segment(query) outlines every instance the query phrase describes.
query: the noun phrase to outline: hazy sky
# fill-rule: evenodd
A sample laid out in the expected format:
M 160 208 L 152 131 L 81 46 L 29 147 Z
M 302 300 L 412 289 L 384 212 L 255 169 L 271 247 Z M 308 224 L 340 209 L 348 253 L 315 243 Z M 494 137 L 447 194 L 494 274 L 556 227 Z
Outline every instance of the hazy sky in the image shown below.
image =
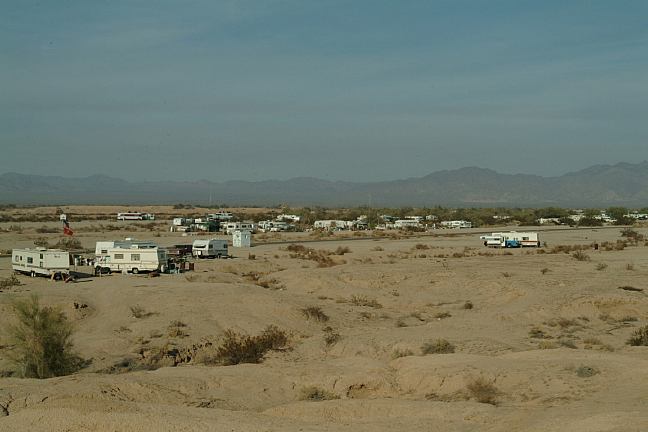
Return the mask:
M 337 0 L 73 1 L 0 1 L 0 172 L 79 176 L 101 173 L 132 180 L 254 180 L 312 176 L 334 180 L 374 181 L 419 176 L 438 170 L 477 165 L 502 172 L 556 175 L 600 163 L 635 162 L 648 159 L 648 1 L 487 0 L 477 1 Z

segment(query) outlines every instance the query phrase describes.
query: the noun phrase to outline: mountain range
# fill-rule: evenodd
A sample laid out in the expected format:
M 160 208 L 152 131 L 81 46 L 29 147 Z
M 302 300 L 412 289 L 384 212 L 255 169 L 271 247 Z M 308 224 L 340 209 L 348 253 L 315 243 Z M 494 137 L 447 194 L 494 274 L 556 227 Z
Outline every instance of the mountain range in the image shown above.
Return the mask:
M 439 205 L 458 207 L 528 207 L 552 206 L 569 207 L 604 207 L 611 206 L 648 207 L 648 160 L 638 163 L 620 163 L 613 165 L 598 165 L 556 177 L 547 177 L 523 174 L 502 174 L 492 170 L 475 167 L 438 171 L 422 177 L 380 182 L 354 182 L 332 181 L 303 177 L 286 180 L 212 182 L 205 180 L 187 182 L 183 181 L 132 182 L 103 175 L 75 178 L 7 173 L 0 175 L 0 204 L 118 204 L 129 205 L 190 203 L 197 204 L 262 206 L 283 204 L 295 206 L 316 205 L 335 207 L 365 205 L 377 207 L 414 206 L 418 207 Z

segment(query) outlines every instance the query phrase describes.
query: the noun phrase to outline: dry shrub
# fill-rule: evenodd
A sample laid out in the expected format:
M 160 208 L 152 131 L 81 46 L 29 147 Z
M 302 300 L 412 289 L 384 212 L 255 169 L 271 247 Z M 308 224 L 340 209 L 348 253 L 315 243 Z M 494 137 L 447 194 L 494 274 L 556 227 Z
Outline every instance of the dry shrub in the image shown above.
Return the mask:
M 256 260 L 256 255 L 254 254 L 249 253 L 248 256 L 248 260 Z
M 540 271 L 543 275 L 551 271 L 550 270 L 549 268 L 544 268 L 540 270 Z
M 414 249 L 421 250 L 428 250 L 429 248 L 429 246 L 425 244 L 419 243 L 414 246 Z
M 608 266 L 606 263 L 598 263 L 595 268 L 599 271 L 605 270 Z
M 0 289 L 4 289 L 9 288 L 20 285 L 20 282 L 14 273 L 7 278 L 0 280 Z
M 500 392 L 495 386 L 492 381 L 480 376 L 481 377 L 472 378 L 466 387 L 471 397 L 472 398 L 481 403 L 485 403 L 493 405 L 497 405 Z
M 473 303 L 469 300 L 464 303 L 463 308 L 464 309 L 468 310 L 473 309 L 474 306 Z
M 384 251 L 384 249 L 380 246 L 376 246 L 370 250 L 374 251 Z
M 196 274 L 192 274 L 190 275 L 186 275 L 185 278 L 188 282 L 196 282 L 200 280 L 200 276 Z
M 44 225 L 34 230 L 38 233 L 59 233 L 61 230 L 62 229 L 50 227 Z
M 382 305 L 375 300 L 376 299 L 371 299 L 363 295 L 352 295 L 349 301 L 352 304 L 356 306 L 363 306 L 375 308 L 382 308 Z
M 30 378 L 46 378 L 71 374 L 81 368 L 83 364 L 82 359 L 73 352 L 73 346 L 72 342 L 73 328 L 66 315 L 60 310 L 50 307 L 41 307 L 38 296 L 32 295 L 28 300 L 16 301 L 13 305 L 18 323 L 9 327 L 9 337 L 14 348 L 9 358 L 16 364 L 20 376 Z
M 438 339 L 432 342 L 428 342 L 422 345 L 421 350 L 424 355 L 431 354 L 446 354 L 455 352 L 455 347 L 448 341 L 444 339 Z
M 628 263 L 627 265 L 626 263 L 625 269 L 629 271 L 634 271 L 635 267 L 634 269 L 634 264 L 630 263 Z
M 445 311 L 437 313 L 434 316 L 434 318 L 439 319 L 443 319 L 448 318 L 452 316 L 449 312 Z
M 414 352 L 410 349 L 406 348 L 397 348 L 392 351 L 391 358 L 394 359 L 400 358 L 402 357 L 413 356 Z
M 309 320 L 312 319 L 321 322 L 325 322 L 329 320 L 329 316 L 325 313 L 322 310 L 319 306 L 311 306 L 301 309 L 302 314 Z
M 142 318 L 146 318 L 158 314 L 155 312 L 148 312 L 142 307 L 138 305 L 133 305 L 135 306 L 130 306 L 130 310 L 133 317 L 138 319 Z
M 338 246 L 334 253 L 337 255 L 343 255 L 346 253 L 350 253 L 351 251 L 349 247 L 346 247 Z
M 341 336 L 340 334 L 331 327 L 329 326 L 328 326 L 323 329 L 324 333 L 324 340 L 327 346 L 331 346 L 335 344 L 340 340 Z
M 303 401 L 318 401 L 333 400 L 341 398 L 337 395 L 315 386 L 304 387 L 301 391 L 300 397 L 299 399 Z
M 591 260 L 590 256 L 581 250 L 577 250 L 571 254 L 572 257 L 578 261 L 589 261 Z
M 583 365 L 578 367 L 575 371 L 577 376 L 583 378 L 588 378 L 593 376 L 599 373 L 599 371 L 592 367 Z
M 179 337 L 183 338 L 188 336 L 184 329 L 188 326 L 183 321 L 174 320 L 169 324 L 168 329 L 168 334 L 167 332 L 168 337 L 173 338 Z
M 648 325 L 647 325 L 640 328 L 636 329 L 629 339 L 627 340 L 626 344 L 633 346 L 648 346 Z
M 230 329 L 226 330 L 224 334 L 224 339 L 220 346 L 216 349 L 216 354 L 213 360 L 224 365 L 234 365 L 242 363 L 260 363 L 267 352 L 271 350 L 275 350 L 283 348 L 287 345 L 288 339 L 286 333 L 275 326 L 268 326 L 260 335 L 252 336 L 237 333 Z

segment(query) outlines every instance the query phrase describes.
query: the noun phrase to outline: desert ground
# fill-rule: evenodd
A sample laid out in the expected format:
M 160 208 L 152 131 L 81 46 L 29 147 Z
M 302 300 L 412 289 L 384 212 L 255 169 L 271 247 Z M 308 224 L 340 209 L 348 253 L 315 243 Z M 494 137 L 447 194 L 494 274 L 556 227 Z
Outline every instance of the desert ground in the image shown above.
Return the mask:
M 617 247 L 619 227 L 541 230 L 542 249 L 487 249 L 480 243 L 478 229 L 405 235 L 349 234 L 320 238 L 310 233 L 256 235 L 254 247 L 234 250 L 235 259 L 196 261 L 195 271 L 152 278 L 144 274 L 91 277 L 69 284 L 19 275 L 20 285 L 3 289 L 0 295 L 0 426 L 1 431 L 412 431 L 648 431 L 648 347 L 628 346 L 627 339 L 648 321 L 648 247 L 643 241 Z M 89 364 L 73 375 L 41 380 L 12 377 L 7 327 L 13 320 L 12 302 L 37 293 L 45 304 L 60 307 L 75 324 L 74 349 Z M 286 345 L 269 351 L 259 364 L 221 365 L 208 360 L 228 330 L 250 335 L 258 335 L 271 324 L 289 335 Z M 130 237 L 156 241 L 163 246 L 190 242 L 194 238 L 168 232 L 168 224 L 148 225 L 131 221 L 114 228 L 93 220 L 73 224 L 76 238 L 89 250 L 97 240 Z M 0 250 L 31 246 L 39 236 L 57 242 L 62 233 L 37 233 L 41 226 L 61 227 L 59 222 L 0 223 Z M 0 258 L 0 280 L 11 275 L 10 257 Z M 567 247 L 582 245 L 579 261 Z M 648 228 L 635 229 L 648 237 Z

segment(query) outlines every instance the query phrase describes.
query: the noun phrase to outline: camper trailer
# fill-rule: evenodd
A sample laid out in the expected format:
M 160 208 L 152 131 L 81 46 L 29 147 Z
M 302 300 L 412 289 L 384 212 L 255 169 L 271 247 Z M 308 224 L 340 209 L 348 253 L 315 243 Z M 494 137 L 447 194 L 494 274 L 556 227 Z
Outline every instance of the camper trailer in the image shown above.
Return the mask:
M 493 233 L 490 235 L 481 236 L 480 239 L 484 241 L 484 246 L 495 247 L 540 247 L 539 237 L 537 232 L 522 232 L 510 231 L 512 232 Z
M 192 256 L 199 258 L 219 258 L 228 256 L 228 245 L 227 240 L 211 239 L 198 239 L 193 241 L 192 250 Z
M 242 222 L 231 222 L 221 223 L 220 228 L 221 231 L 230 236 L 234 231 L 239 230 L 246 230 L 252 232 L 256 231 L 256 224 L 252 222 L 248 221 Z
M 158 271 L 163 272 L 168 268 L 168 258 L 166 250 L 155 247 L 151 247 L 141 248 L 135 245 L 120 247 L 112 247 L 101 251 L 103 255 L 97 256 L 95 272 L 102 273 L 106 271 L 127 273 L 128 272 L 135 274 L 142 272 Z
M 156 248 L 158 244 L 148 241 L 143 241 L 135 240 L 131 238 L 128 238 L 122 241 L 100 241 L 96 242 L 95 255 L 96 257 L 100 257 L 106 255 L 109 249 L 115 248 L 138 249 L 149 249 Z
M 117 213 L 117 220 L 154 220 L 155 218 L 153 214 L 137 212 L 125 212 L 121 213 Z
M 34 277 L 39 275 L 46 276 L 51 276 L 57 274 L 64 274 L 69 273 L 70 263 L 70 256 L 69 252 L 57 249 L 36 248 L 32 249 L 27 248 L 25 249 L 14 249 L 12 252 L 12 270 Z

